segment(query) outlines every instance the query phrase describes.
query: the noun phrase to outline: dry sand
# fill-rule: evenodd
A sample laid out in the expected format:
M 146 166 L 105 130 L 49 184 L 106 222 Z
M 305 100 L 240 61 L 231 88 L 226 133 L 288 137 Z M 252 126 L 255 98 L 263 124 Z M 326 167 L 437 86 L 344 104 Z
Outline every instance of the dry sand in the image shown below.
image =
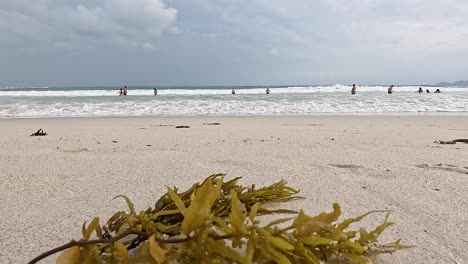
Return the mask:
M 80 237 L 82 223 L 97 215 L 106 220 L 113 211 L 127 209 L 124 201 L 111 199 L 118 194 L 127 194 L 139 209 L 148 208 L 165 190 L 165 185 L 175 185 L 183 189 L 213 173 L 224 172 L 230 177 L 243 176 L 242 184 L 268 184 L 284 178 L 294 187 L 299 188 L 307 199 L 291 203 L 290 208 L 305 208 L 309 214 L 331 209 L 332 202 L 341 203 L 345 218 L 376 209 L 393 209 L 391 220 L 397 223 L 381 238 L 387 241 L 401 237 L 404 243 L 418 247 L 381 258 L 380 263 L 468 263 L 468 144 L 439 145 L 432 142 L 437 139 L 448 140 L 468 137 L 468 116 L 300 116 L 294 117 L 256 117 L 92 118 L 0 120 L 1 133 L 0 140 L 0 216 L 0 263 L 24 263 L 46 250 Z M 28 137 L 40 127 L 50 135 L 43 137 Z M 374 225 L 383 218 L 373 217 L 366 223 Z M 175 129 L 175 125 L 189 125 L 186 129 Z M 56 257 L 51 257 L 42 263 L 53 263 Z M 217 121 L 222 125 L 203 125 Z

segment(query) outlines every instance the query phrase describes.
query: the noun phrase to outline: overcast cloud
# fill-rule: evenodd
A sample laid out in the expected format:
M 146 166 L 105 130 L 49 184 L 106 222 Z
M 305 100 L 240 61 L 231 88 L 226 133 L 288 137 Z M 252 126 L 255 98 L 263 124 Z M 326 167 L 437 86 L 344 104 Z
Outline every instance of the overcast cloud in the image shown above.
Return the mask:
M 261 0 L 165 0 L 0 0 L 0 86 L 61 85 L 238 85 L 368 83 L 420 84 L 468 79 L 468 1 L 462 0 L 380 0 L 293 0 L 289 1 Z

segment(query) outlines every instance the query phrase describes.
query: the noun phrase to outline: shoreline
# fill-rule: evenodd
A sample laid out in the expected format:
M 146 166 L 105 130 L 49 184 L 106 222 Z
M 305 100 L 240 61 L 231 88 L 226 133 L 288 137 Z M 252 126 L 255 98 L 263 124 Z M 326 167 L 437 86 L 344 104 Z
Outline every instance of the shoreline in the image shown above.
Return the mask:
M 386 243 L 402 237 L 402 243 L 417 246 L 391 255 L 383 255 L 379 263 L 461 263 L 468 258 L 467 227 L 468 212 L 460 209 L 468 207 L 468 144 L 444 145 L 435 144 L 433 140 L 449 140 L 468 137 L 468 118 L 464 115 L 356 115 L 280 116 L 267 116 L 113 117 L 1 119 L 2 135 L 0 139 L 0 190 L 4 199 L 0 200 L 0 214 L 7 216 L 0 230 L 0 245 L 4 250 L 0 258 L 0 263 L 24 263 L 48 249 L 81 237 L 81 225 L 95 216 L 105 220 L 118 210 L 127 210 L 124 201 L 111 199 L 118 194 L 128 195 L 138 210 L 149 208 L 165 191 L 165 186 L 175 186 L 184 189 L 214 173 L 227 173 L 226 179 L 242 176 L 241 184 L 262 186 L 285 179 L 307 199 L 288 203 L 287 207 L 296 210 L 303 208 L 309 215 L 331 210 L 332 202 L 338 202 L 342 208 L 344 218 L 353 217 L 371 210 L 388 209 L 393 211 L 389 219 L 396 224 L 383 233 L 381 241 Z M 364 227 L 373 227 L 382 221 L 382 216 L 373 216 L 363 222 Z M 42 137 L 29 137 L 40 127 L 49 135 Z M 55 263 L 55 257 L 51 257 L 40 263 Z M 176 129 L 175 125 L 187 125 L 191 128 Z M 219 122 L 221 125 L 206 125 L 211 122 Z

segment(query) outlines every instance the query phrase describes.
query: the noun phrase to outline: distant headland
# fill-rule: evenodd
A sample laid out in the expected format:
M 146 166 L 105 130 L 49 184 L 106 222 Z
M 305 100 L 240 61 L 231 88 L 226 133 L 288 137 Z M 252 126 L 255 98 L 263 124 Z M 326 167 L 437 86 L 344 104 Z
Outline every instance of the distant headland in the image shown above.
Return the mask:
M 451 82 L 453 83 L 447 82 L 441 82 L 434 85 L 435 86 L 449 87 L 450 86 L 468 86 L 468 80 L 459 80 L 461 81 Z

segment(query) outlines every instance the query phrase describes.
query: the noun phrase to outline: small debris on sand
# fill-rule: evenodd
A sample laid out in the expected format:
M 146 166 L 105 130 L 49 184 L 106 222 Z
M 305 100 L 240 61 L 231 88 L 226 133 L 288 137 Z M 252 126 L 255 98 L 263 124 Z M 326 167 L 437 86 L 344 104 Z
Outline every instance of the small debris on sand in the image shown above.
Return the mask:
M 221 125 L 221 124 L 216 122 L 214 123 L 203 123 L 203 125 Z
M 449 141 L 435 140 L 434 143 L 443 144 L 457 144 L 455 143 L 459 142 L 463 143 L 468 144 L 468 139 L 456 139 Z
M 31 134 L 30 136 L 46 136 L 47 134 L 46 132 L 41 129 L 40 129 L 36 132 Z

